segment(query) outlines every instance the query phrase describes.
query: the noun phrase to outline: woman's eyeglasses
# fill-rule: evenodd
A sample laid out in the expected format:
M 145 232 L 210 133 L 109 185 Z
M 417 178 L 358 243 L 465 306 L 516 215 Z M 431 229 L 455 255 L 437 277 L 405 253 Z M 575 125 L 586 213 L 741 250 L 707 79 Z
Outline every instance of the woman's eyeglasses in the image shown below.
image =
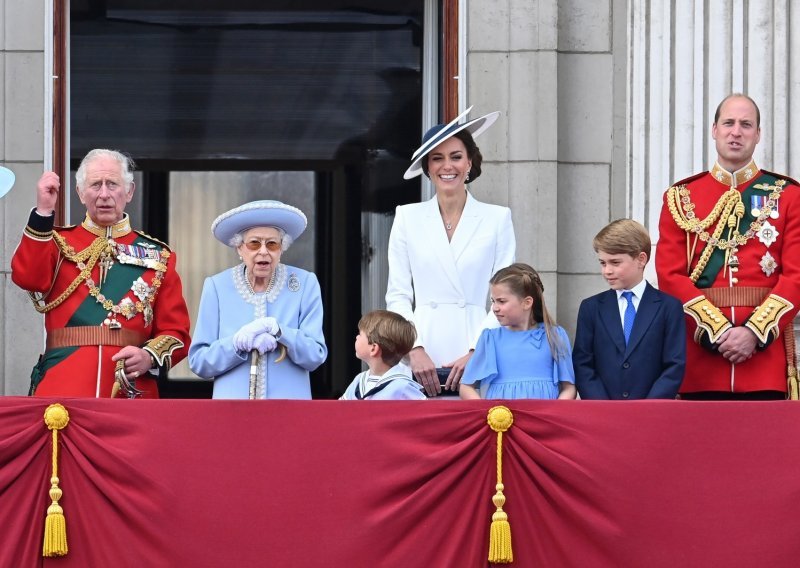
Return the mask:
M 277 252 L 281 249 L 281 243 L 273 240 L 263 239 L 254 239 L 256 238 L 248 240 L 244 243 L 247 249 L 251 251 L 258 251 L 261 249 L 262 245 L 266 246 L 267 250 L 272 253 Z

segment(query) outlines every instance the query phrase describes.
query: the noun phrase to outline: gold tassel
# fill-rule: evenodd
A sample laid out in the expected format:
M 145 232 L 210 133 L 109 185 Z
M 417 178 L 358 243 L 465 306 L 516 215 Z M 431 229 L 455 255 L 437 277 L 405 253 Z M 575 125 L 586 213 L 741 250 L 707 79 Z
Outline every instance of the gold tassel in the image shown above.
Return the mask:
M 513 563 L 513 555 L 510 524 L 508 520 L 508 516 L 503 510 L 506 499 L 503 493 L 504 487 L 502 480 L 502 434 L 510 428 L 513 423 L 513 414 L 506 406 L 495 406 L 489 410 L 487 422 L 491 429 L 497 433 L 497 477 L 496 492 L 492 499 L 496 509 L 492 516 L 490 532 L 489 554 L 488 559 L 490 563 Z
M 794 329 L 791 320 L 784 330 L 784 344 L 787 360 L 787 400 L 800 400 L 800 382 L 798 378 L 797 356 Z
M 44 416 L 45 423 L 52 432 L 52 469 L 51 486 L 49 493 L 52 502 L 47 510 L 43 547 L 43 557 L 50 557 L 65 556 L 68 551 L 65 519 L 62 507 L 58 503 L 62 496 L 62 491 L 59 487 L 58 468 L 58 430 L 65 428 L 70 420 L 67 410 L 60 404 L 51 404 L 46 410 Z
M 797 371 L 795 367 L 789 366 L 787 372 L 787 400 L 800 400 L 800 384 L 798 380 Z

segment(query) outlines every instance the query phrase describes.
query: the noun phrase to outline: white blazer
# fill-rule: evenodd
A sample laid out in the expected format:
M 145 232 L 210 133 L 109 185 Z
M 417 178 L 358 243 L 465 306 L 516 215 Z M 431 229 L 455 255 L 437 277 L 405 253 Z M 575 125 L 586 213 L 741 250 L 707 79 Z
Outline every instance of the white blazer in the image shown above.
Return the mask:
M 386 298 L 387 309 L 399 313 L 415 324 L 417 333 L 416 346 L 423 346 L 437 367 L 448 365 L 473 348 L 482 329 L 499 325 L 494 315 L 487 307 L 490 279 L 496 271 L 513 263 L 515 259 L 515 240 L 510 208 L 479 202 L 467 192 L 467 200 L 459 222 L 449 243 L 435 196 L 427 202 L 398 206 L 388 245 L 389 274 Z

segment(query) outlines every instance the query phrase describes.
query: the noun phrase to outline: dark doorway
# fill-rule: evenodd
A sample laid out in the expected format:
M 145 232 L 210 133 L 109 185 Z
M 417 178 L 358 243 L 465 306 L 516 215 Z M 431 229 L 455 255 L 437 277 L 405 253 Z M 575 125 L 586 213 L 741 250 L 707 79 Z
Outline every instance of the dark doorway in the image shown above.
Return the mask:
M 330 351 L 329 359 L 311 378 L 315 398 L 337 397 L 361 367 L 352 350 L 361 309 L 361 268 L 369 253 L 362 243 L 361 222 L 364 213 L 390 216 L 396 205 L 419 200 L 419 182 L 404 182 L 401 176 L 420 137 L 423 0 L 339 1 L 288 2 L 244 0 L 189 1 L 86 0 L 70 2 L 71 163 L 73 170 L 89 148 L 106 147 L 128 152 L 139 165 L 135 226 L 169 243 L 189 228 L 205 238 L 210 230 L 206 219 L 197 218 L 198 201 L 176 191 L 178 172 L 238 172 L 249 175 L 308 171 L 311 180 L 314 215 L 312 268 L 320 279 L 325 307 L 325 333 Z M 163 395 L 181 397 L 210 396 L 210 383 L 173 380 Z M 179 266 L 184 281 L 213 273 L 199 261 L 196 266 Z M 249 199 L 276 198 L 270 177 L 262 185 L 256 184 Z M 226 183 L 215 189 L 222 194 L 232 190 Z

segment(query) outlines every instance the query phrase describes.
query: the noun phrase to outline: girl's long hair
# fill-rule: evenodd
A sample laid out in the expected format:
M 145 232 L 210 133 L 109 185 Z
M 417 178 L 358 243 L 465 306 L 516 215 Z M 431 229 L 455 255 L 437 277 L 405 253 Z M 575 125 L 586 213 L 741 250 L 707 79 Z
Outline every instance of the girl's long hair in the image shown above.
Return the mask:
M 512 293 L 521 299 L 530 296 L 533 300 L 533 305 L 530 314 L 530 326 L 534 327 L 537 323 L 543 323 L 552 355 L 555 360 L 561 359 L 567 355 L 568 350 L 561 337 L 556 330 L 556 323 L 547 310 L 544 300 L 544 287 L 538 274 L 530 265 L 523 263 L 516 263 L 498 271 L 490 280 L 490 285 L 505 284 Z

